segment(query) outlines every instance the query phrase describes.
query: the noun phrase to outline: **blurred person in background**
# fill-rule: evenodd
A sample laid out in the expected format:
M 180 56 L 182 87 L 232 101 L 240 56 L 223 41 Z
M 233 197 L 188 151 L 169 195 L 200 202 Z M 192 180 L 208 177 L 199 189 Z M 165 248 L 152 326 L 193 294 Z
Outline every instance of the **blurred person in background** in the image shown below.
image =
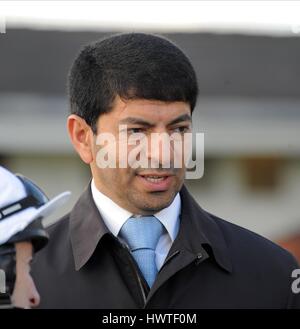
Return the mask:
M 49 236 L 42 224 L 41 220 L 47 216 L 66 201 L 70 193 L 68 192 L 61 194 L 50 201 L 41 189 L 29 179 L 21 175 L 12 173 L 0 166 L 0 261 L 1 279 L 0 308 L 10 308 L 14 307 L 23 308 L 30 308 L 38 306 L 40 301 L 40 297 L 30 273 L 31 269 L 31 263 L 36 253 L 46 246 L 49 240 Z
M 154 133 L 177 133 L 182 136 L 191 130 L 191 116 L 196 104 L 198 93 L 198 86 L 195 72 L 187 56 L 177 46 L 167 39 L 156 35 L 141 33 L 126 33 L 111 36 L 84 47 L 76 58 L 69 74 L 69 93 L 71 113 L 68 119 L 68 130 L 73 145 L 83 162 L 91 167 L 92 180 L 70 213 L 50 229 L 51 241 L 37 256 L 33 268 L 33 275 L 41 296 L 40 308 L 276 308 L 300 308 L 300 295 L 293 294 L 291 273 L 298 265 L 292 255 L 272 242 L 250 231 L 226 221 L 202 209 L 193 198 L 184 185 L 186 168 L 163 167 L 162 151 L 151 148 L 147 160 L 155 160 L 160 166 L 144 168 L 131 166 L 111 168 L 98 166 L 97 157 L 104 147 L 98 144 L 98 137 L 104 132 L 116 137 L 118 143 L 120 125 L 126 125 L 125 135 L 134 137 L 141 133 L 149 137 Z M 127 144 L 121 150 L 129 153 L 133 146 Z

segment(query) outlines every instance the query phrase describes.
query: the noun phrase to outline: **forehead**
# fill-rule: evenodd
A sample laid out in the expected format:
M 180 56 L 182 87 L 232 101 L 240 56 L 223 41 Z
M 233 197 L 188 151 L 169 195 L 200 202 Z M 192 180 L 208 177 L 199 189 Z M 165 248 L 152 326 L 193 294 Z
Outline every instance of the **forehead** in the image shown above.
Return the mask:
M 171 102 L 167 102 L 155 100 L 138 99 L 125 101 L 117 97 L 114 103 L 112 111 L 110 112 L 116 120 L 120 120 L 124 119 L 128 117 L 138 117 L 154 122 L 169 121 L 183 114 L 191 114 L 190 105 L 187 103 L 181 101 Z

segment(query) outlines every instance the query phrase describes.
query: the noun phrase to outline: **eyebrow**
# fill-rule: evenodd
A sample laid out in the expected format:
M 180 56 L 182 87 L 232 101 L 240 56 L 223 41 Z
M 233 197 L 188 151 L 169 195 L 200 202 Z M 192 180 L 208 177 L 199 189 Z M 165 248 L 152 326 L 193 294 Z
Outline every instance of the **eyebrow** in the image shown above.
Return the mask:
M 191 115 L 187 114 L 184 114 L 176 118 L 167 124 L 169 125 L 173 125 L 184 121 L 188 121 L 191 122 L 192 120 Z
M 156 125 L 152 123 L 144 120 L 144 119 L 136 117 L 127 117 L 119 122 L 119 124 L 137 124 L 145 126 L 154 126 Z M 184 121 L 188 121 L 191 122 L 192 120 L 190 115 L 188 114 L 183 114 L 169 122 L 167 125 L 173 125 Z

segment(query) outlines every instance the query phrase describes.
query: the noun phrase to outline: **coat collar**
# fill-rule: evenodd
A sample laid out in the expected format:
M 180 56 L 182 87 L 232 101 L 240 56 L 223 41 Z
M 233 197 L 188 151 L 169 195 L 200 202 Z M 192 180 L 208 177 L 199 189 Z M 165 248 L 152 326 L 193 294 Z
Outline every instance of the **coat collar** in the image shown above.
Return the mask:
M 200 207 L 187 190 L 185 186 L 183 186 L 180 193 L 182 203 L 181 208 L 181 221 L 178 236 L 178 240 L 186 250 L 194 254 L 198 254 L 205 247 L 209 246 L 211 251 L 207 249 L 209 254 L 212 251 L 214 259 L 221 267 L 230 272 L 232 271 L 232 267 L 229 252 L 222 232 L 218 225 L 212 217 Z M 78 270 L 85 265 L 92 255 L 103 236 L 110 233 L 101 216 L 92 198 L 91 188 L 90 183 L 75 205 L 70 214 L 70 230 L 71 242 L 75 264 L 75 269 Z
M 180 192 L 182 200 L 181 223 L 179 234 L 179 238 L 182 242 L 186 249 L 196 255 L 198 255 L 204 249 L 211 256 L 213 256 L 216 261 L 221 267 L 229 272 L 232 272 L 232 265 L 229 250 L 222 231 L 221 229 L 215 220 L 211 215 L 201 208 L 188 191 L 184 184 Z
M 71 242 L 75 264 L 75 269 L 78 270 L 88 261 L 94 252 L 99 242 L 104 235 L 109 233 L 109 231 L 100 215 L 100 214 L 92 198 L 91 188 L 90 183 L 75 205 L 70 214 L 70 221 L 69 225 Z

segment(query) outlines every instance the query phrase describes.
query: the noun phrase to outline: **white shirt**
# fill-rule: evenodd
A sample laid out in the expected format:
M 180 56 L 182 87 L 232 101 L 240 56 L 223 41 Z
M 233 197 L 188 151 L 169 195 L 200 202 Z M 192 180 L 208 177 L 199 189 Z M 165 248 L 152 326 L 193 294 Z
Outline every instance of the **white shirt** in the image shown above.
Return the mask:
M 181 209 L 181 200 L 178 192 L 171 205 L 153 215 L 163 224 L 165 231 L 160 238 L 156 247 L 155 254 L 156 252 L 156 263 L 158 270 L 161 268 L 174 240 L 178 234 L 179 226 L 179 217 Z M 122 226 L 128 218 L 133 217 L 132 213 L 122 208 L 109 198 L 98 190 L 93 179 L 91 183 L 91 190 L 94 201 L 106 225 L 113 235 L 117 237 Z

